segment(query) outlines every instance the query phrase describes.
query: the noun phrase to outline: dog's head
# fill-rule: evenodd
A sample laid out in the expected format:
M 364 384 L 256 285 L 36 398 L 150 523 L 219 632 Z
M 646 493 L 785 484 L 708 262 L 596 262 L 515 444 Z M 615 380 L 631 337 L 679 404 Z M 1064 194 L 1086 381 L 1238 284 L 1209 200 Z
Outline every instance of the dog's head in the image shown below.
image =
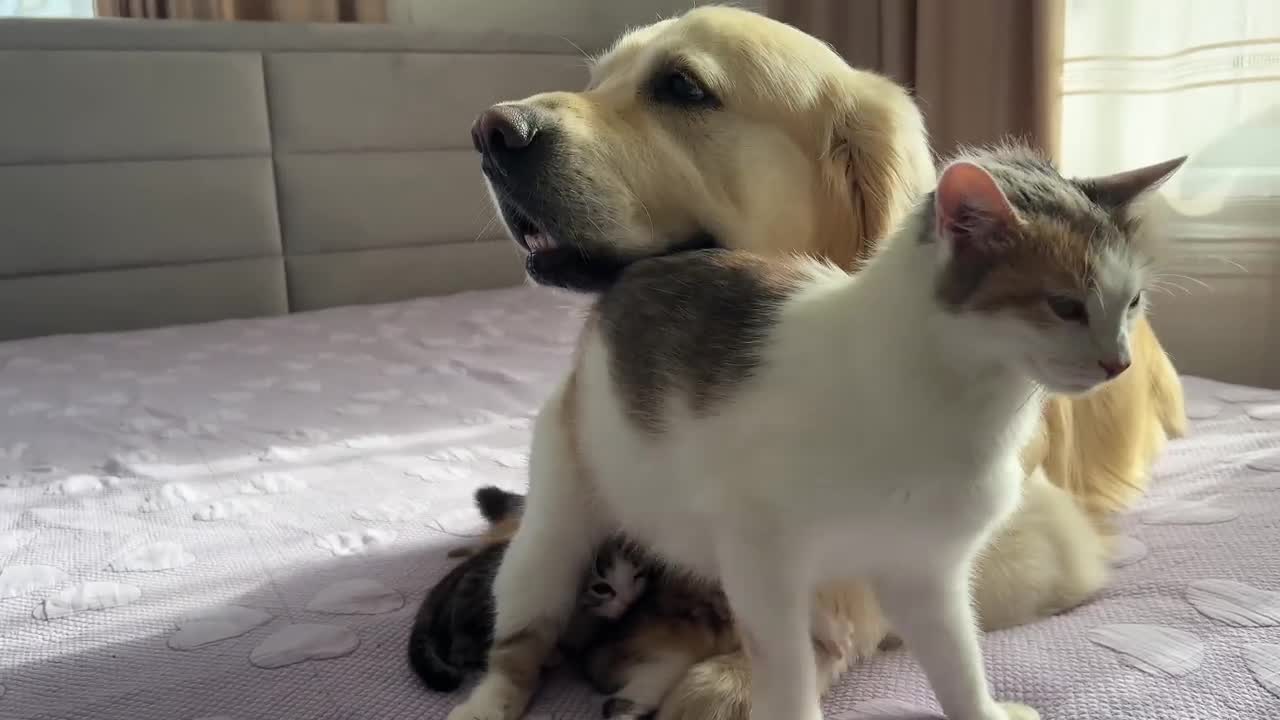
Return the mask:
M 705 7 L 628 33 L 593 64 L 585 91 L 545 93 L 491 107 L 476 120 L 472 134 L 493 197 L 513 238 L 528 251 L 527 272 L 538 283 L 588 290 L 601 288 L 629 261 L 690 246 L 724 246 L 766 253 L 812 252 L 847 266 L 889 229 L 935 178 L 919 109 L 900 86 L 878 75 L 852 69 L 826 45 L 794 28 L 751 12 L 725 7 Z

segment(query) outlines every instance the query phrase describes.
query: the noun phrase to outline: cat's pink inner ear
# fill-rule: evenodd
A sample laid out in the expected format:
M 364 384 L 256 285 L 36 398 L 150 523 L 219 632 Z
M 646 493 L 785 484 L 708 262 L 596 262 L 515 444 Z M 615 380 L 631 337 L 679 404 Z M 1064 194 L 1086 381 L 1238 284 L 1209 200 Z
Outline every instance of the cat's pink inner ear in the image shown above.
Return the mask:
M 950 164 L 943 170 L 938 182 L 935 207 L 939 229 L 952 232 L 959 230 L 978 230 L 972 225 L 976 222 L 991 226 L 1012 225 L 1016 220 L 1016 213 L 1005 194 L 1001 190 L 994 179 L 986 170 L 971 162 L 958 161 Z

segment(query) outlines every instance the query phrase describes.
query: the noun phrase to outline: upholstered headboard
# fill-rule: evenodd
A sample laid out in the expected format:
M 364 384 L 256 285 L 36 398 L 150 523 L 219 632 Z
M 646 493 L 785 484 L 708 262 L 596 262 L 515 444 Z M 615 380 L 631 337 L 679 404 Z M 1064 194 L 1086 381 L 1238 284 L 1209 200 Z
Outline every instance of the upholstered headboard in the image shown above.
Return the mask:
M 579 51 L 560 39 L 512 34 L 444 34 L 397 26 L 178 23 L 173 21 L 0 21 L 0 338 L 69 332 L 125 329 L 391 300 L 518 283 L 520 262 L 489 207 L 467 131 L 475 115 L 493 102 L 549 89 L 580 87 L 586 74 Z

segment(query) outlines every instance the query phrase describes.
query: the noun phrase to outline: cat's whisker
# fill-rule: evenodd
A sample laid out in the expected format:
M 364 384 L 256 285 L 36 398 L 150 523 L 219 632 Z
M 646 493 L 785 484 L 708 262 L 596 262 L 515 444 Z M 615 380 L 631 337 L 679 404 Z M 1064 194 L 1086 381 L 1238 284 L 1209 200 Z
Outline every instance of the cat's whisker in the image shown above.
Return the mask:
M 1038 382 L 1033 381 L 1031 390 L 1030 390 L 1025 398 L 1017 407 L 1017 412 L 1023 411 L 1032 400 L 1040 396 L 1044 391 L 1044 387 Z
M 497 220 L 498 216 L 496 212 L 491 215 L 489 219 L 476 235 L 471 242 L 474 243 L 479 241 Z
M 1207 290 L 1212 290 L 1211 286 L 1203 281 L 1190 276 L 1170 273 L 1163 273 L 1159 276 L 1162 278 L 1174 278 L 1188 281 L 1196 284 Z
M 1214 254 L 1192 253 L 1186 253 L 1173 256 L 1165 260 L 1166 264 L 1189 260 L 1199 262 L 1206 260 L 1216 261 L 1229 266 L 1243 273 L 1249 274 L 1250 270 L 1242 264 L 1226 256 Z
M 589 66 L 594 60 L 591 55 L 581 48 L 581 47 L 566 36 L 560 35 L 558 38 L 564 41 L 573 48 L 581 55 L 581 59 Z
M 1216 255 L 1198 255 L 1193 257 L 1198 260 L 1203 259 L 1215 260 L 1231 267 L 1243 273 L 1248 274 L 1248 269 L 1242 264 L 1224 256 Z
M 1152 281 L 1151 286 L 1154 288 L 1162 289 L 1172 295 L 1170 288 L 1178 290 L 1187 295 L 1191 294 L 1190 290 L 1170 280 L 1162 280 L 1158 279 Z

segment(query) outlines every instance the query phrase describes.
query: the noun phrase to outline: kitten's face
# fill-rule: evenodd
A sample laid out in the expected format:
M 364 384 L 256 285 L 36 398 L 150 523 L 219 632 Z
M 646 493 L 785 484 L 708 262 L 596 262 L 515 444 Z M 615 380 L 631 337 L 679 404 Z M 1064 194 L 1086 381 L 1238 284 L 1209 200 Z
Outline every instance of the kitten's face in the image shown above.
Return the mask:
M 643 592 L 647 584 L 647 575 L 644 568 L 615 543 L 610 543 L 598 552 L 583 597 L 583 606 L 593 614 L 611 620 L 618 619 L 631 607 Z
M 1145 292 L 1151 263 L 1137 246 L 1137 226 L 1128 207 L 1137 196 L 1155 187 L 1181 164 L 1182 159 L 1114 176 L 1089 180 L 1065 180 L 1047 165 L 1026 156 L 1002 157 L 986 168 L 964 163 L 949 166 L 940 180 L 935 202 L 938 237 L 943 239 L 943 267 L 938 286 L 938 297 L 955 315 L 965 336 L 983 338 L 985 350 L 1021 369 L 1032 380 L 1054 393 L 1085 394 L 1124 372 L 1131 363 L 1130 334 L 1145 309 Z

